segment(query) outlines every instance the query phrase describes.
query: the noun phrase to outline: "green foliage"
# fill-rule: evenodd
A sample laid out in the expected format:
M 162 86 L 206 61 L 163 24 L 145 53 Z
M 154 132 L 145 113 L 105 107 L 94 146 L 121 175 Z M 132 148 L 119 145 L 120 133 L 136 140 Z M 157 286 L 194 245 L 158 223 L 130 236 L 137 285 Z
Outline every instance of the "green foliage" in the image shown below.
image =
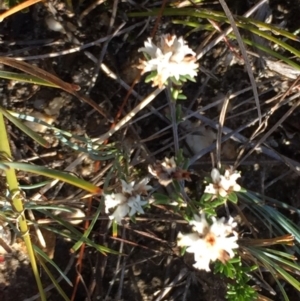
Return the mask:
M 257 266 L 248 267 L 243 265 L 240 257 L 236 257 L 231 259 L 224 264 L 219 261 L 216 262 L 214 268 L 214 273 L 222 275 L 226 279 L 227 285 L 227 290 L 226 299 L 230 301 L 252 301 L 257 300 L 257 292 L 249 283 L 250 278 L 250 273 L 257 269 Z
M 4 1 L 8 8 L 12 8 L 12 7 L 17 5 L 18 4 L 22 2 L 22 0 L 4 0 Z

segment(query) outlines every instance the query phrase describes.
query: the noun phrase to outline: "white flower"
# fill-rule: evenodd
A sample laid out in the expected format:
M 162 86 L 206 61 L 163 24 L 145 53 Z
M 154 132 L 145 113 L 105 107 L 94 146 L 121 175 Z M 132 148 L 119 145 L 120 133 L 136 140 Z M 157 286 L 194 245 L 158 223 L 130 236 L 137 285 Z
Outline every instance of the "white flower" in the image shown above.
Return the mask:
M 129 216 L 132 216 L 138 213 L 144 214 L 144 211 L 142 207 L 143 206 L 148 203 L 146 202 L 148 201 L 142 201 L 140 195 L 136 195 L 138 196 L 133 196 L 128 199 L 128 205 L 130 208 Z
M 105 213 L 109 213 L 109 209 L 113 208 L 117 206 L 126 202 L 127 201 L 127 197 L 124 194 L 120 193 L 114 193 L 110 194 L 105 194 Z
M 132 182 L 129 184 L 125 182 L 125 181 L 121 179 L 122 187 L 122 191 L 125 195 L 125 193 L 132 194 L 133 190 L 134 182 Z
M 209 265 L 211 261 L 216 261 L 217 259 L 224 263 L 230 258 L 234 257 L 233 249 L 238 248 L 237 239 L 237 233 L 232 230 L 236 225 L 231 218 L 227 223 L 224 223 L 224 218 L 217 220 L 213 217 L 213 224 L 209 225 L 203 214 L 201 217 L 195 215 L 194 220 L 190 222 L 193 226 L 194 233 L 186 234 L 178 233 L 178 245 L 182 247 L 187 247 L 186 251 L 190 253 L 194 253 L 195 262 L 194 267 L 201 270 L 210 271 Z M 231 237 L 227 237 L 230 233 L 234 234 Z
M 177 167 L 174 157 L 169 158 L 165 157 L 165 158 L 161 165 L 162 165 L 163 170 L 166 172 L 170 175 L 176 171 Z
M 148 191 L 152 189 L 152 186 L 151 185 L 147 185 L 148 181 L 149 183 L 149 178 L 145 178 L 139 182 L 135 185 L 134 184 L 133 191 L 137 194 L 143 195 L 147 194 Z
M 122 219 L 127 215 L 132 216 L 138 213 L 145 213 L 142 207 L 148 202 L 141 199 L 141 194 L 146 194 L 152 188 L 150 185 L 146 185 L 149 181 L 147 178 L 134 185 L 134 181 L 129 184 L 122 180 L 121 179 L 122 189 L 122 193 L 104 194 L 105 200 L 105 213 L 109 214 L 109 209 L 117 207 L 113 213 L 113 214 L 108 217 L 117 221 L 116 222 L 120 224 Z
M 150 165 L 149 164 L 148 169 L 149 173 L 153 175 L 155 177 L 161 179 L 172 181 L 171 177 L 174 172 L 176 172 L 177 168 L 177 166 L 174 157 L 169 158 L 165 157 L 164 161 L 157 161 L 157 163 L 152 166 Z
M 147 194 L 147 193 L 151 188 L 152 190 L 152 186 L 146 184 L 150 181 L 149 180 L 148 178 L 145 178 L 136 184 L 134 183 L 136 182 L 132 182 L 129 184 L 125 182 L 125 181 L 121 179 L 122 187 L 122 192 L 125 194 L 130 194 L 128 195 L 137 194 Z
M 213 183 L 210 183 L 205 189 L 205 193 L 207 193 L 215 195 L 220 195 L 221 197 L 225 197 L 233 191 L 240 191 L 241 187 L 240 185 L 236 183 L 236 180 L 240 177 L 240 173 L 236 171 L 233 171 L 232 167 L 228 168 L 230 169 L 226 169 L 224 175 L 220 175 L 219 169 L 213 168 L 211 172 L 211 176 Z
M 160 37 L 160 41 L 157 46 L 153 43 L 151 37 L 144 43 L 144 47 L 137 51 L 147 53 L 150 57 L 149 61 L 141 60 L 141 64 L 137 67 L 142 70 L 142 74 L 151 71 L 157 71 L 157 75 L 153 79 L 153 86 L 163 87 L 163 86 L 169 77 L 173 77 L 177 80 L 179 80 L 181 76 L 189 76 L 193 79 L 197 74 L 198 65 L 196 61 L 195 53 L 186 44 L 182 37 L 178 38 L 174 35 L 167 34 Z
M 154 177 L 158 179 L 160 184 L 164 186 L 166 186 L 170 184 L 173 180 L 182 180 L 191 181 L 190 177 L 190 173 L 186 170 L 184 170 L 177 166 L 174 157 L 169 158 L 165 158 L 164 161 L 158 161 L 152 166 L 148 165 L 148 170 Z
M 108 217 L 112 220 L 113 219 L 119 224 L 121 224 L 122 219 L 129 213 L 130 209 L 128 204 L 127 203 L 123 203 L 119 205 L 118 206 L 115 210 L 112 215 L 111 215 Z

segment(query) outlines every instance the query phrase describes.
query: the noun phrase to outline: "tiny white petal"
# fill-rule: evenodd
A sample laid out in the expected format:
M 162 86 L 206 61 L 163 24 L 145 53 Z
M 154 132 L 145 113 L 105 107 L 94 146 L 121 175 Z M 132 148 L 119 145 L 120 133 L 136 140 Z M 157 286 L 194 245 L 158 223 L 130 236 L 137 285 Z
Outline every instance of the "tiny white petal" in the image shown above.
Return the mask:
M 128 204 L 124 203 L 124 204 L 119 205 L 110 217 L 110 218 L 115 220 L 118 224 L 120 224 L 122 219 L 127 215 L 129 211 L 129 207 Z
M 241 190 L 241 186 L 238 184 L 234 184 L 233 187 L 233 191 L 236 191 L 237 192 Z
M 211 176 L 213 183 L 217 183 L 215 184 L 219 183 L 220 179 L 220 173 L 218 169 L 214 168 L 213 168 L 211 172 Z
M 200 215 L 202 216 L 194 215 L 194 220 L 190 221 L 190 224 L 194 226 L 194 230 L 197 232 L 202 234 L 206 234 L 207 230 L 209 227 L 209 225 L 206 219 L 204 214 Z
M 181 246 L 190 246 L 197 241 L 199 237 L 198 236 L 196 233 L 192 233 L 188 234 L 185 235 L 179 232 L 178 237 L 178 245 Z
M 117 206 L 122 203 L 126 202 L 127 198 L 121 193 L 115 193 L 117 194 L 111 193 L 113 194 L 105 194 L 105 212 L 108 213 L 108 210 Z
M 218 193 L 219 191 L 219 194 L 220 196 L 225 198 L 228 194 L 226 190 L 224 188 L 220 187 Z
M 174 157 L 171 157 L 170 159 L 166 157 L 162 163 L 163 170 L 169 174 L 169 175 L 175 172 L 177 168 L 177 167 Z
M 129 184 L 125 182 L 125 181 L 121 179 L 122 187 L 122 192 L 125 193 L 132 194 L 133 190 L 133 188 L 134 182 L 133 182 Z
M 205 271 L 209 272 L 211 271 L 209 267 L 210 260 L 203 258 L 205 259 L 203 259 L 196 261 L 196 262 L 193 266 L 197 269 L 201 270 L 205 270 Z
M 211 183 L 205 187 L 205 191 L 204 192 L 206 193 L 215 195 L 218 194 L 218 189 L 215 188 L 214 184 Z
M 128 205 L 130 208 L 130 209 L 129 215 L 131 216 L 133 215 L 137 212 L 143 214 L 144 212 L 143 208 L 141 206 L 148 202 L 144 201 L 141 201 L 141 199 L 140 195 L 136 195 L 138 196 L 133 196 L 128 199 Z
M 221 175 L 220 178 L 219 186 L 225 190 L 226 191 L 228 191 L 229 190 L 231 186 L 231 182 L 224 176 Z
M 211 173 L 211 177 L 214 184 L 214 185 L 210 184 L 206 187 L 205 192 L 208 193 L 221 196 L 224 197 L 228 196 L 229 193 L 233 191 L 240 191 L 241 188 L 239 184 L 236 183 L 236 181 L 240 176 L 240 172 L 239 174 L 236 170 L 235 172 L 231 166 L 230 168 L 225 170 L 224 175 L 221 175 L 218 169 L 214 168 L 212 169 Z
M 149 183 L 149 178 L 145 178 L 142 180 L 133 187 L 134 192 L 138 194 L 146 194 L 147 192 L 148 191 L 152 189 L 152 186 L 151 185 L 147 185 L 148 181 Z

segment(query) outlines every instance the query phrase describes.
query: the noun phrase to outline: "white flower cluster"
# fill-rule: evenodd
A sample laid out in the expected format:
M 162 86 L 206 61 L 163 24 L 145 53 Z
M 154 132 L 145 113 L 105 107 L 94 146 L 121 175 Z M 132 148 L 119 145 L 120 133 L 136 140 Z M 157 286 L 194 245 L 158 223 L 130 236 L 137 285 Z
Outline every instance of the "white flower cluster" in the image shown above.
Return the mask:
M 201 270 L 210 271 L 209 265 L 211 260 L 213 262 L 217 260 L 217 259 L 224 263 L 230 258 L 234 257 L 233 249 L 239 248 L 237 242 L 238 235 L 233 229 L 236 225 L 236 224 L 231 217 L 228 222 L 224 222 L 225 218 L 218 219 L 213 218 L 212 226 L 208 223 L 203 213 L 201 217 L 195 215 L 193 220 L 189 223 L 193 226 L 194 233 L 186 234 L 178 233 L 178 245 L 182 247 L 187 247 L 186 251 L 189 253 L 194 253 L 195 262 L 194 267 Z M 227 237 L 227 236 L 233 233 L 233 236 Z
M 174 157 L 169 158 L 165 157 L 164 161 L 158 161 L 152 166 L 148 166 L 148 169 L 149 173 L 159 180 L 159 183 L 164 186 L 166 186 L 170 184 L 173 180 L 182 180 L 191 181 L 189 172 L 178 167 L 175 161 Z
M 149 179 L 144 179 L 135 185 L 134 181 L 129 184 L 122 180 L 121 179 L 122 187 L 122 192 L 119 193 L 105 194 L 105 211 L 108 215 L 109 209 L 117 207 L 113 213 L 109 218 L 116 220 L 116 222 L 120 224 L 122 219 L 127 215 L 132 216 L 138 212 L 144 214 L 143 206 L 148 202 L 143 200 L 142 199 L 141 195 L 145 195 L 152 187 L 149 185 L 147 185 Z
M 161 185 L 166 186 L 170 183 L 172 182 L 172 174 L 176 171 L 177 167 L 174 157 L 169 158 L 165 158 L 163 162 L 158 162 L 152 166 L 149 165 L 148 168 L 149 173 L 151 174 L 158 179 Z
M 236 171 L 233 171 L 232 167 L 228 168 L 230 169 L 226 169 L 224 175 L 221 175 L 218 169 L 214 168 L 213 168 L 211 172 L 211 176 L 213 183 L 210 183 L 205 189 L 205 193 L 207 193 L 212 194 L 216 196 L 220 195 L 221 197 L 225 197 L 233 191 L 240 191 L 241 187 L 240 185 L 236 183 L 237 179 L 240 177 L 240 173 Z
M 137 67 L 142 70 L 142 74 L 152 71 L 156 71 L 157 75 L 153 79 L 153 86 L 163 87 L 169 77 L 174 77 L 178 81 L 180 80 L 180 76 L 188 76 L 193 79 L 197 74 L 198 65 L 196 62 L 196 57 L 194 52 L 186 44 L 182 37 L 178 38 L 174 35 L 167 34 L 160 37 L 160 41 L 157 46 L 153 43 L 151 37 L 144 43 L 144 47 L 137 50 L 146 54 L 151 58 L 148 60 L 140 60 L 141 64 Z

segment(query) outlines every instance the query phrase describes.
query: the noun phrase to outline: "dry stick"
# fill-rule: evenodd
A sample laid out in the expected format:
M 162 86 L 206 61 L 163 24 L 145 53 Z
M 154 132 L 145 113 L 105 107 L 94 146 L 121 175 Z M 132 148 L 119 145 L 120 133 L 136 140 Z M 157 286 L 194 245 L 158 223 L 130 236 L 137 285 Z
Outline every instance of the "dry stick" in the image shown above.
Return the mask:
M 220 114 L 219 121 L 218 131 L 216 145 L 216 158 L 217 168 L 220 169 L 221 167 L 221 141 L 223 128 L 226 114 L 230 98 L 230 93 L 228 93 L 226 97 L 222 106 L 222 109 Z
M 256 123 L 259 120 L 255 120 L 247 123 L 234 130 L 232 130 L 226 127 L 223 127 L 222 131 L 225 136 L 224 135 L 221 141 L 222 143 L 228 140 L 229 139 L 231 139 L 240 143 L 244 143 L 248 140 L 243 136 L 238 133 L 240 132 Z M 217 144 L 211 144 L 211 145 L 202 150 L 198 153 L 193 156 L 189 161 L 189 165 L 193 165 L 195 162 L 208 153 L 213 151 L 215 149 L 216 145 Z M 218 123 L 200 114 L 194 116 L 217 131 L 219 126 Z M 278 159 L 277 156 L 276 159 Z
M 176 100 L 174 100 L 170 90 L 170 84 L 169 84 L 166 90 L 166 93 L 168 97 L 168 99 L 170 110 L 171 115 L 172 129 L 174 141 L 174 145 L 175 155 L 177 156 L 179 152 L 179 144 L 178 133 L 178 129 L 176 109 Z
M 190 113 L 184 117 L 183 121 L 188 119 L 202 112 L 204 112 L 211 108 L 216 106 L 222 102 L 224 102 L 226 98 L 227 97 L 228 97 L 230 101 L 232 99 L 246 92 L 252 88 L 250 87 L 251 88 L 248 87 L 237 92 L 233 93 L 225 97 L 221 97 L 221 98 L 201 108 L 195 112 L 190 110 L 189 106 L 186 112 Z M 191 159 L 193 163 L 194 162 L 201 157 L 215 148 L 215 146 L 211 146 L 211 147 L 206 148 L 198 154 L 197 154 Z M 222 142 L 226 141 L 231 136 L 227 137 L 227 136 L 222 139 Z M 240 128 L 237 132 L 241 131 L 246 127 L 250 126 L 249 124 L 244 127 Z M 261 83 L 261 85 L 271 82 L 268 80 L 266 81 Z M 185 137 L 181 137 L 180 139 L 184 138 Z M 169 125 L 166 129 L 170 127 Z M 253 123 L 251 120 L 251 124 Z M 215 128 L 218 129 L 218 128 L 219 127 Z M 248 100 L 244 101 L 245 102 Z
M 172 287 L 176 286 L 178 283 L 182 281 L 182 279 L 186 277 L 189 273 L 187 269 L 185 268 L 183 268 L 180 272 L 175 278 L 175 279 L 162 289 L 160 295 L 154 300 L 156 301 L 160 301 L 171 291 Z
M 99 75 L 100 67 L 102 63 L 107 50 L 108 45 L 112 39 L 113 38 L 109 39 L 104 43 L 104 44 L 100 53 L 99 59 L 98 59 L 95 70 L 94 70 L 90 85 L 88 89 L 87 94 L 90 94 L 91 90 L 93 89 L 95 85 Z M 111 33 L 115 22 L 117 11 L 118 4 L 119 0 L 114 0 L 112 12 L 109 24 L 109 27 L 107 31 L 107 35 L 108 37 Z
M 251 141 L 261 133 L 264 132 L 267 127 L 269 118 L 273 115 L 276 110 L 290 101 L 290 99 L 286 100 L 285 99 L 285 98 L 293 89 L 298 83 L 300 79 L 300 76 L 298 79 L 293 82 L 293 83 L 285 92 L 279 99 L 278 103 L 270 109 L 271 110 L 267 113 L 266 117 L 263 122 L 262 122 L 251 136 L 249 139 L 249 141 Z M 245 149 L 245 147 L 241 149 L 236 159 L 236 165 L 238 161 L 239 161 L 244 153 Z M 297 92 L 296 95 L 298 94 Z
M 107 131 L 108 136 L 107 137 L 103 142 L 106 140 L 114 133 L 118 130 L 132 118 L 136 115 L 136 113 L 143 109 L 146 105 L 150 103 L 154 98 L 153 98 L 148 102 L 146 101 L 147 97 L 146 99 L 142 101 L 140 105 L 137 106 L 137 107 L 124 117 L 120 122 L 115 125 L 113 123 L 112 127 L 108 133 Z M 116 117 L 116 119 L 118 119 L 126 104 L 130 95 L 132 94 L 133 88 L 138 81 L 139 81 L 141 74 L 141 72 L 136 78 L 132 84 L 126 96 L 118 113 Z M 167 1 L 165 0 L 164 0 L 161 9 L 159 13 L 154 27 L 152 31 L 151 37 L 153 38 L 157 29 L 159 23 L 162 16 L 163 11 Z M 155 97 L 163 90 L 161 90 L 153 97 Z M 133 113 L 133 117 L 129 115 Z M 155 94 L 156 91 L 159 91 L 157 90 L 153 92 Z M 134 114 L 135 109 L 137 109 L 137 110 Z M 101 136 L 103 137 L 104 136 L 105 138 L 105 135 Z M 141 107 L 138 109 L 139 106 Z M 96 141 L 99 142 L 99 140 Z
M 73 290 L 71 298 L 71 301 L 75 300 L 76 295 L 78 287 L 80 280 L 80 276 L 82 272 L 82 263 L 84 255 L 85 247 L 85 243 L 83 242 L 79 252 L 79 254 L 76 265 L 77 267 L 77 272 L 78 270 L 77 276 L 75 280 L 75 284 Z M 88 201 L 88 207 L 87 214 L 90 214 L 92 205 L 92 198 L 90 197 Z M 88 228 L 90 224 L 90 221 L 87 219 L 84 224 L 84 230 L 86 231 Z M 88 218 L 88 215 L 87 216 Z
M 224 30 L 223 34 L 220 35 L 206 46 L 202 49 L 202 44 L 200 45 L 196 51 L 196 56 L 198 60 L 201 58 L 209 51 L 215 46 L 227 35 L 233 31 L 233 29 L 234 28 L 230 27 L 225 30 Z M 262 0 L 259 2 L 244 14 L 243 17 L 248 17 L 252 14 L 264 4 L 264 3 L 269 0 Z
M 116 296 L 116 300 L 121 300 L 122 293 L 122 289 L 124 286 L 124 281 L 125 271 L 127 259 L 128 258 L 124 256 L 123 258 L 121 270 L 121 274 L 120 276 L 118 290 Z M 121 254 L 123 253 L 124 245 L 124 241 L 126 237 L 125 232 L 126 234 L 126 229 L 125 226 L 122 230 L 122 235 L 121 239 L 122 239 L 120 246 L 119 253 Z
M 233 16 L 224 0 L 219 0 L 220 3 L 226 15 L 229 20 L 238 43 L 240 48 L 240 50 L 244 59 L 248 74 L 251 84 L 257 108 L 257 111 L 259 119 L 259 124 L 261 124 L 262 119 L 260 105 L 258 93 L 256 84 L 253 73 L 248 56 L 246 50 L 245 46 L 242 40 L 241 36 L 237 27 L 234 20 Z
M 85 282 L 82 275 L 78 269 L 77 270 L 77 265 L 75 265 L 76 269 L 76 272 L 81 281 L 81 283 L 86 293 L 86 295 L 85 300 L 89 301 L 93 301 L 91 299 L 90 293 L 89 295 L 89 291 Z
M 83 18 L 87 16 L 87 15 L 99 5 L 100 5 L 106 1 L 107 0 L 97 0 L 97 1 L 93 3 L 89 6 L 80 14 L 79 18 L 79 22 L 81 22 Z
M 241 60 L 242 58 L 239 54 L 238 52 L 232 45 L 227 38 L 225 34 L 223 38 L 223 39 L 225 43 L 228 48 L 237 58 Z M 211 24 L 219 33 L 223 33 L 223 32 L 220 27 L 215 21 L 208 19 L 208 20 Z
M 227 120 L 234 119 L 237 117 L 241 117 L 243 115 L 248 114 L 257 108 L 248 108 L 250 109 L 243 110 L 243 111 L 238 113 L 232 114 L 229 116 L 228 116 Z M 236 105 L 231 108 L 231 112 L 232 112 L 238 108 L 248 103 L 252 100 L 252 97 L 249 98 L 240 102 Z M 277 95 L 276 96 L 269 99 L 262 104 L 262 106 L 265 105 L 269 104 L 272 102 L 276 101 L 280 98 L 282 94 L 280 95 L 281 94 Z M 274 87 L 271 87 L 260 93 L 260 96 L 265 95 L 270 92 L 272 92 L 274 91 Z M 262 123 L 262 125 L 265 121 L 265 120 Z
M 120 268 L 122 255 L 124 246 L 124 240 L 122 239 L 120 240 L 120 244 L 119 251 L 120 255 L 118 255 L 117 265 L 116 266 L 115 273 L 113 278 L 110 282 L 110 285 L 108 289 L 105 297 L 104 300 L 105 301 L 109 299 L 109 295 L 111 291 L 115 281 L 116 281 L 118 273 L 120 272 L 122 268 Z M 122 236 L 123 239 L 125 232 L 125 227 L 123 227 Z
M 289 115 L 299 106 L 300 102 L 300 100 L 299 100 L 278 120 L 274 126 L 253 145 L 251 150 L 238 162 L 234 165 L 234 169 L 235 168 L 239 165 L 247 158 L 252 154 L 254 150 L 260 146 L 278 127 L 278 126 L 282 124 Z
M 46 242 L 42 233 L 39 227 L 33 212 L 31 209 L 27 209 L 27 213 L 30 220 L 31 221 L 33 222 L 34 229 L 37 235 L 37 237 L 41 246 L 44 248 L 46 248 Z
M 106 133 L 98 138 L 92 139 L 93 142 L 102 143 L 109 138 L 120 129 L 130 121 L 137 113 L 148 105 L 158 94 L 164 90 L 164 88 L 158 88 L 155 90 L 149 95 L 139 104 L 130 112 L 116 124 L 114 128 L 111 129 Z
M 125 99 L 131 95 L 129 94 L 131 94 L 139 100 L 142 101 L 143 97 L 136 92 L 133 88 L 134 87 L 130 86 L 108 68 L 105 64 L 101 64 L 101 70 L 105 72 L 107 76 L 115 80 L 124 88 L 128 91 L 128 96 L 126 95 Z M 158 112 L 158 111 L 162 109 L 162 108 L 167 105 L 164 105 L 156 109 L 154 109 L 151 105 L 150 108 L 151 114 L 153 113 L 157 115 L 160 119 L 166 122 L 170 121 Z M 95 62 L 98 60 L 91 54 L 87 52 L 84 53 L 89 57 L 89 58 Z M 134 120 L 134 122 L 136 122 L 145 117 L 140 117 Z M 115 118 L 120 118 L 121 114 L 117 114 Z M 124 107 L 123 103 L 119 111 Z M 147 115 L 148 113 L 143 116 Z
M 63 90 L 76 97 L 82 101 L 87 103 L 91 106 L 107 119 L 110 120 L 110 117 L 106 115 L 106 114 L 95 101 L 83 95 L 78 92 L 78 86 L 76 85 L 65 82 L 56 76 L 40 68 L 29 64 L 25 62 L 15 60 L 14 58 L 4 57 L 0 57 L 0 63 L 2 63 L 9 66 L 20 70 L 31 75 L 38 77 L 51 83 Z
M 41 59 L 57 57 L 58 56 L 66 55 L 84 50 L 93 46 L 96 46 L 116 36 L 119 36 L 130 31 L 135 28 L 140 26 L 146 23 L 146 21 L 142 21 L 132 25 L 127 28 L 120 30 L 120 28 L 124 26 L 124 23 L 121 24 L 114 33 L 106 37 L 104 37 L 94 41 L 81 46 L 74 47 L 66 50 L 40 55 L 31 56 L 23 57 L 15 57 L 16 60 L 24 61 Z
M 278 153 L 274 150 L 265 146 L 260 146 L 256 148 L 264 154 L 279 161 L 284 163 L 288 166 L 294 171 L 298 174 L 300 174 L 300 163 L 292 159 L 286 157 Z M 227 135 L 223 138 L 230 138 L 240 143 L 247 143 L 248 139 L 238 132 L 258 122 L 258 119 L 256 119 L 234 131 L 227 127 L 223 127 L 223 132 Z M 200 114 L 194 116 L 216 130 L 218 126 L 216 122 Z M 206 153 L 210 151 L 214 148 L 214 144 L 208 148 L 206 148 L 210 150 L 206 151 L 204 150 L 197 154 L 192 158 L 190 160 L 190 165 L 191 165 Z
M 289 170 L 283 173 L 277 177 L 273 179 L 271 180 L 273 181 L 271 181 L 266 184 L 265 185 L 265 190 L 266 190 L 273 185 L 278 181 L 282 179 L 288 175 L 291 174 L 292 171 L 289 168 Z
M 178 154 L 179 150 L 178 134 L 177 130 L 176 115 L 175 108 L 175 104 L 173 101 L 173 97 L 171 96 L 170 89 L 169 85 L 168 84 L 167 91 L 167 95 L 169 96 L 169 100 L 171 112 L 172 122 L 172 127 L 173 131 L 174 141 L 175 154 Z M 152 31 L 151 36 L 153 38 L 157 30 L 158 26 L 163 14 L 167 1 L 168 0 L 164 0 L 160 9 L 156 20 L 155 25 Z
M 162 6 L 161 7 L 158 13 L 154 27 L 151 33 L 151 38 L 154 38 L 156 32 L 158 27 L 163 14 L 163 12 L 167 3 L 167 0 L 163 0 Z
M 190 291 L 190 287 L 193 275 L 192 272 L 187 278 L 185 286 L 185 289 L 183 294 L 182 301 L 186 301 L 187 300 L 188 292 Z
M 254 138 L 264 131 L 266 129 L 268 122 L 269 119 L 274 112 L 281 106 L 283 101 L 288 94 L 293 90 L 293 88 L 297 86 L 300 80 L 300 77 L 298 77 L 293 83 L 285 92 L 280 98 L 278 102 L 270 111 L 270 112 L 263 122 L 254 133 L 252 136 Z M 264 127 L 265 128 L 261 129 L 263 124 L 264 124 Z
M 139 73 L 133 82 L 131 86 L 127 92 L 127 93 L 115 117 L 114 121 L 111 126 L 110 130 L 111 130 L 116 127 L 116 123 L 120 117 L 124 109 L 125 105 L 126 105 L 135 85 L 139 80 L 141 76 L 141 73 Z M 99 169 L 100 161 L 99 161 L 95 163 L 95 170 L 97 170 Z M 100 66 L 103 70 L 102 65 L 104 64 L 101 64 Z M 106 143 L 109 141 L 105 140 L 104 143 Z M 115 77 L 117 76 L 115 75 L 114 75 Z

